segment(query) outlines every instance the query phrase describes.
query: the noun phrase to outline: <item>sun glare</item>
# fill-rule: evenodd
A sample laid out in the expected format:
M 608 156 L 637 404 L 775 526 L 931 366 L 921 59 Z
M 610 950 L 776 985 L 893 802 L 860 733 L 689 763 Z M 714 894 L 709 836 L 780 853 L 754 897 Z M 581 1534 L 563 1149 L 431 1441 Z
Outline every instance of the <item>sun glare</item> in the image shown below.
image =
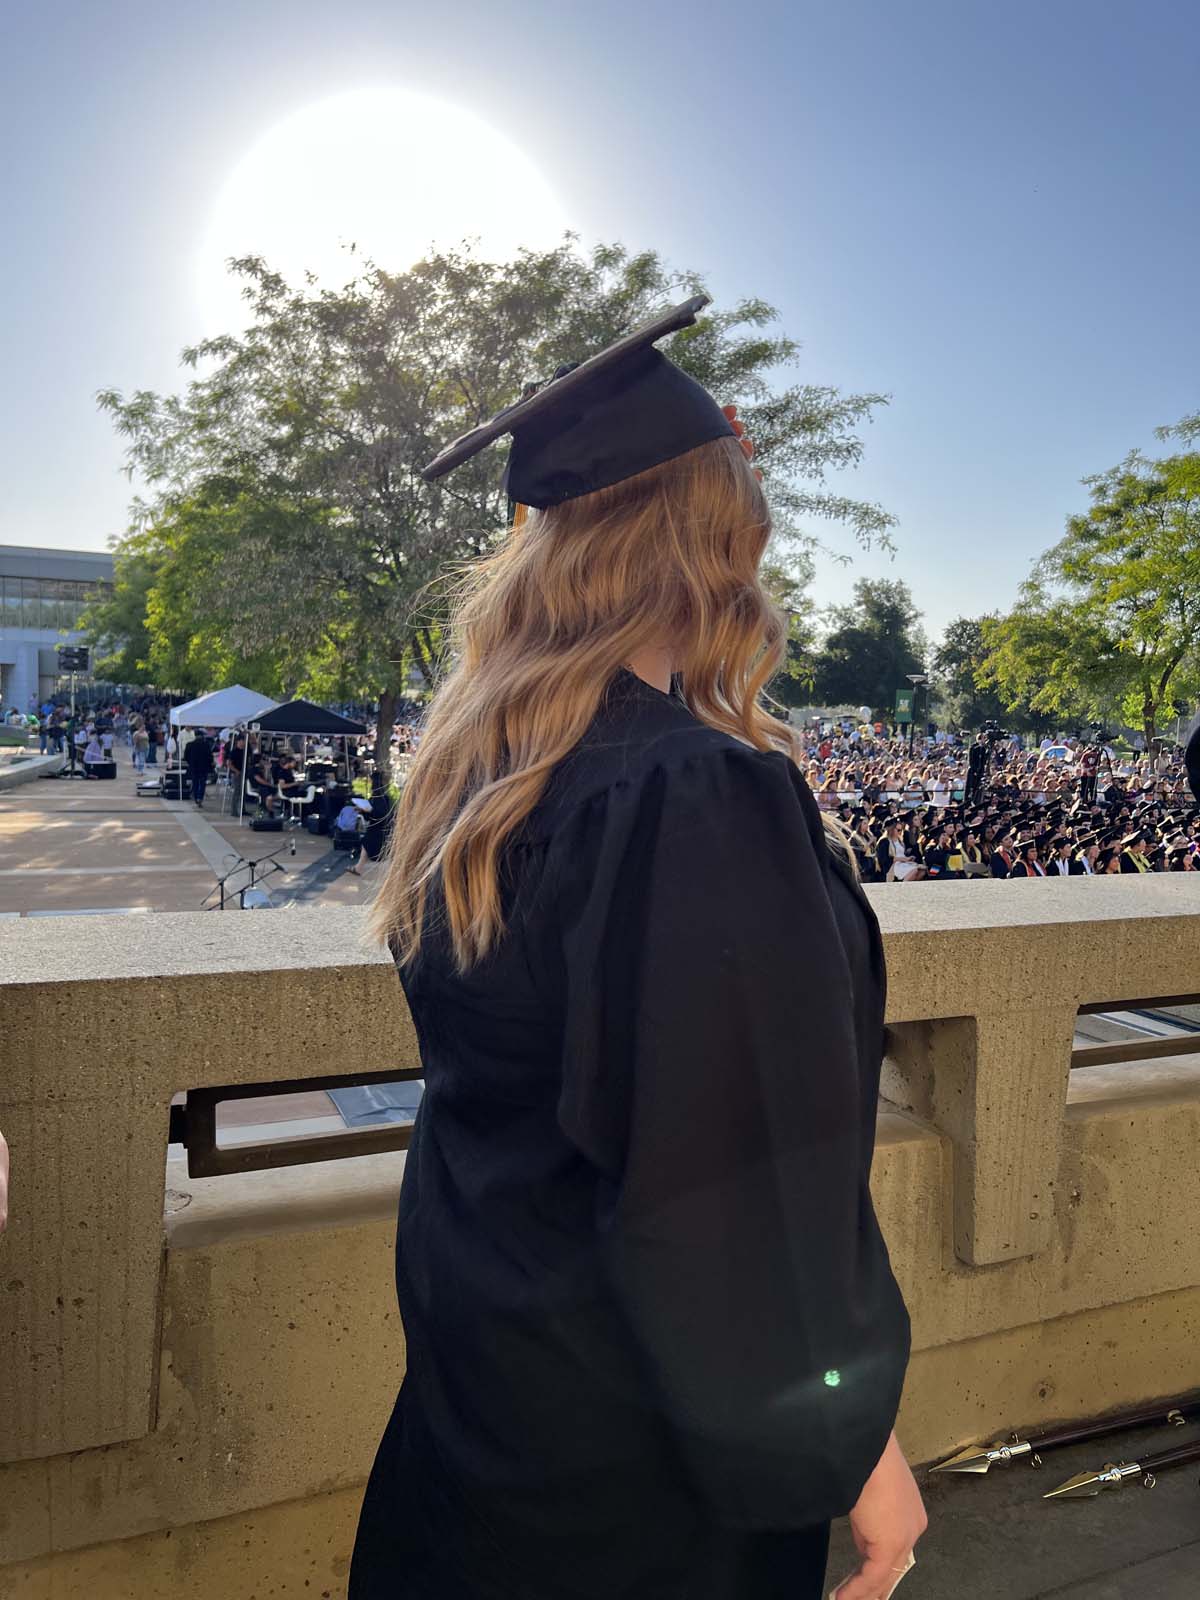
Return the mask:
M 362 255 L 391 270 L 403 270 L 433 245 L 450 246 L 472 238 L 486 258 L 501 259 L 523 246 L 554 245 L 570 224 L 554 194 L 528 157 L 472 113 L 421 94 L 375 88 L 343 94 L 304 108 L 270 128 L 236 167 L 217 197 L 202 245 L 196 277 L 200 314 L 205 334 L 237 329 L 246 322 L 245 309 L 224 264 L 231 257 L 257 253 L 294 282 L 311 270 L 324 286 L 339 287 L 355 275 Z

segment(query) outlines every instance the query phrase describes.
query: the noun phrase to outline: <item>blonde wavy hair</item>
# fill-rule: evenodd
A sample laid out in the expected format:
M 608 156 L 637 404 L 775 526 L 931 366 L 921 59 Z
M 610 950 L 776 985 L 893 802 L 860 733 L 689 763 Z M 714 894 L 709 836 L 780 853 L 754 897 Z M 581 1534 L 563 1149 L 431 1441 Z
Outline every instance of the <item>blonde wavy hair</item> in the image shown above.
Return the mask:
M 786 620 L 759 582 L 758 568 L 770 534 L 770 514 L 759 482 L 735 438 L 722 437 L 616 485 L 527 516 L 496 551 L 466 569 L 457 588 L 450 621 L 451 669 L 434 694 L 399 806 L 383 880 L 372 911 L 371 930 L 403 962 L 419 950 L 428 895 L 439 875 L 451 942 L 461 972 L 492 952 L 504 933 L 499 872 L 505 846 L 535 806 L 553 770 L 583 737 L 616 670 L 647 646 L 669 649 L 688 708 L 699 720 L 761 751 L 778 749 L 799 760 L 799 736 L 759 704 L 786 651 Z M 844 832 L 827 818 L 826 829 L 844 849 Z

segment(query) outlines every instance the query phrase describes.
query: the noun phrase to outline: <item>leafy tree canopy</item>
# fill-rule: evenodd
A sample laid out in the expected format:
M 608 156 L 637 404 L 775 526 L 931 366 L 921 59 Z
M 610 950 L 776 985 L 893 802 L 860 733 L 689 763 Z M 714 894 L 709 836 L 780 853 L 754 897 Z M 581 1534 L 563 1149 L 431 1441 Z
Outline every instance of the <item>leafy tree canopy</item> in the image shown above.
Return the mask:
M 111 610 L 94 625 L 108 628 L 115 645 L 183 682 L 219 670 L 223 658 L 256 664 L 275 683 L 338 683 L 344 692 L 380 697 L 384 725 L 413 665 L 432 680 L 440 650 L 444 603 L 440 580 L 504 533 L 509 511 L 500 489 L 504 449 L 498 445 L 431 487 L 417 470 L 453 438 L 519 397 L 524 385 L 622 334 L 671 300 L 699 290 L 698 277 L 670 269 L 659 256 L 606 245 L 584 255 L 570 239 L 557 249 L 495 264 L 461 251 L 436 254 L 400 274 L 367 264 L 357 280 L 341 291 L 290 285 L 258 257 L 236 261 L 252 321 L 243 335 L 213 338 L 184 353 L 194 375 L 180 395 L 104 392 L 99 399 L 128 443 L 128 467 L 145 488 L 135 507 L 135 530 L 118 553 L 133 601 L 135 560 L 157 561 L 141 621 Z M 669 354 L 726 403 L 737 403 L 755 442 L 777 526 L 775 565 L 792 588 L 802 586 L 813 518 L 846 527 L 861 541 L 886 543 L 893 519 L 879 507 L 832 491 L 825 474 L 860 460 L 859 427 L 886 398 L 788 380 L 799 359 L 796 342 L 771 330 L 776 314 L 763 301 L 747 300 L 710 314 L 669 341 Z
M 1186 452 L 1153 461 L 1134 451 L 1118 466 L 1083 481 L 1090 492 L 1091 507 L 1068 518 L 1065 536 L 1041 558 L 1010 616 L 986 627 L 989 652 L 980 677 L 1009 704 L 1025 698 L 1035 710 L 1075 718 L 1104 717 L 1114 705 L 1125 722 L 1141 725 L 1147 742 L 1155 737 L 1160 721 L 1200 687 L 1200 453 Z M 1200 436 L 1200 419 L 1187 419 L 1161 435 Z
M 1003 721 L 1008 710 L 996 692 L 979 686 L 977 676 L 988 654 L 985 638 L 985 623 L 997 619 L 960 617 L 951 621 L 947 626 L 939 646 L 930 659 L 935 674 L 942 715 L 953 727 L 978 730 L 986 721 Z
M 889 721 L 894 713 L 896 689 L 905 687 L 907 675 L 926 671 L 927 643 L 920 626 L 920 616 L 908 586 L 901 581 L 862 579 L 855 584 L 852 604 L 830 610 L 830 628 L 813 659 L 813 693 L 819 703 L 827 705 L 866 703 L 880 717 Z

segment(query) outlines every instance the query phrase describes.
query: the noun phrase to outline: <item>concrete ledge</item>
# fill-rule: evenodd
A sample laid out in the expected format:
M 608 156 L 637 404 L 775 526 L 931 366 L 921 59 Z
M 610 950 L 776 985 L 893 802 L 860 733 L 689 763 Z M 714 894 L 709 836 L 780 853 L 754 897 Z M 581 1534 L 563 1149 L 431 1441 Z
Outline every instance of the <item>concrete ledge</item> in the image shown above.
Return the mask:
M 7 1600 L 147 1600 L 245 1600 L 254 1596 L 294 1596 L 296 1600 L 344 1600 L 350 1557 L 361 1499 L 361 1488 L 357 1486 L 174 1529 L 166 1529 L 103 1545 L 51 1555 L 0 1569 L 0 1591 Z
M 62 770 L 68 763 L 64 754 L 39 754 L 15 763 L 10 760 L 0 761 L 0 792 L 15 788 L 25 783 L 50 776 Z
M 135 1440 L 0 1467 L 0 1560 L 21 1561 L 208 1521 L 361 1485 L 403 1375 L 404 1343 L 393 1296 L 394 1209 L 405 1157 L 397 1152 L 311 1167 L 190 1182 L 176 1163 L 168 1165 L 169 1188 L 191 1200 L 167 1215 L 153 1427 Z M 1083 1414 L 1200 1384 L 1200 1199 L 1188 1176 L 1200 1112 L 1193 1079 L 1160 1066 L 1158 1086 L 1121 1093 L 1111 1077 L 1104 1094 L 1097 1083 L 1071 1109 L 1070 1164 L 1083 1190 L 1046 1257 L 979 1271 L 959 1263 L 945 1244 L 947 1147 L 944 1137 L 903 1115 L 884 1112 L 879 1121 L 875 1187 L 880 1216 L 913 1317 L 915 1350 L 899 1428 L 915 1459 L 931 1459 L 994 1427 Z M 1156 1216 L 1158 1181 L 1180 1185 L 1178 1214 Z
M 166 1183 L 173 1200 L 163 1222 L 167 1251 L 197 1249 L 241 1239 L 262 1238 L 281 1233 L 353 1226 L 364 1222 L 395 1222 L 406 1152 L 397 1151 L 313 1164 L 302 1168 L 281 1168 L 195 1180 L 188 1178 L 185 1160 L 173 1159 L 167 1162 Z
M 0 1248 L 0 1485 L 0 1593 L 55 1596 L 60 1575 L 125 1600 L 135 1550 L 155 1572 L 173 1528 L 224 1572 L 224 1527 L 298 1528 L 262 1507 L 314 1506 L 315 1525 L 350 1547 L 344 1509 L 355 1500 L 402 1376 L 405 1350 L 393 1292 L 394 1209 L 404 1159 L 399 1153 L 194 1183 L 165 1158 L 169 1099 L 176 1089 L 287 1078 L 326 1070 L 328 1053 L 297 1060 L 296 1038 L 344 1039 L 347 1015 L 357 1023 L 341 1057 L 363 1071 L 417 1064 L 416 1036 L 390 963 L 363 943 L 360 911 L 309 910 L 274 918 L 209 918 L 195 914 L 0 924 L 0 1121 L 14 1149 L 12 1225 Z M 889 1022 L 896 1032 L 872 1180 L 881 1221 L 913 1315 L 915 1353 L 899 1428 L 912 1455 L 927 1459 L 992 1428 L 1079 1414 L 1200 1384 L 1200 1195 L 1192 1171 L 1200 1129 L 1200 1059 L 1070 1071 L 1070 1030 L 1078 1004 L 1200 993 L 1200 883 L 1182 877 L 948 886 L 926 893 L 875 890 L 891 972 Z M 196 1594 L 237 1591 L 206 1572 Z M 271 1548 L 272 1573 L 293 1553 Z

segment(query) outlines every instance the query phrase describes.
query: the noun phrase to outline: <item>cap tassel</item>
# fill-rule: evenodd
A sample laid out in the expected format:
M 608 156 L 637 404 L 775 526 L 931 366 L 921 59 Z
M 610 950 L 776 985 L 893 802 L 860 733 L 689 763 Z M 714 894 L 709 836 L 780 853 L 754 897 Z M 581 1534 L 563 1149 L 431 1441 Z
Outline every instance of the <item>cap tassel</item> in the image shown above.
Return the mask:
M 529 508 L 525 505 L 514 501 L 512 525 L 514 531 L 521 528 L 527 519 L 529 512 Z

